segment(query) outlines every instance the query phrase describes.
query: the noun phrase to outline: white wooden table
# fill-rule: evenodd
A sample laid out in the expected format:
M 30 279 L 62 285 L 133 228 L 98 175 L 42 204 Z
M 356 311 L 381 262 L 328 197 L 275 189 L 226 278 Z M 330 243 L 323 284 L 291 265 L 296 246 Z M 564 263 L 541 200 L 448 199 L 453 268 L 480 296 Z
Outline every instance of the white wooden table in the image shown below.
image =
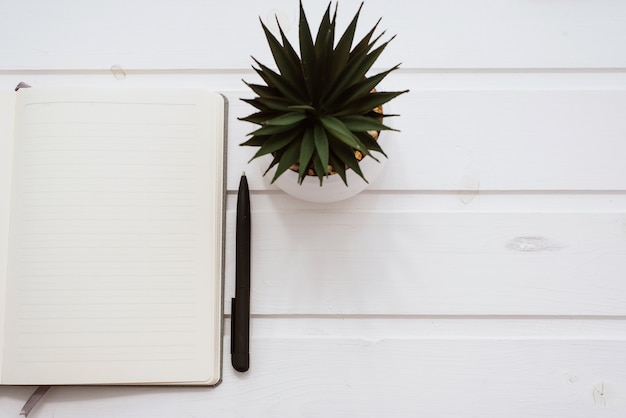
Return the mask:
M 210 2 L 189 0 L 3 1 L 0 5 L 0 85 L 10 90 L 21 80 L 35 86 L 83 85 L 116 87 L 145 86 L 200 87 L 225 93 L 230 100 L 228 165 L 226 314 L 234 291 L 234 201 L 239 174 L 245 169 L 252 189 L 253 221 L 253 264 L 251 370 L 241 375 L 228 363 L 230 315 L 225 314 L 224 381 L 217 388 L 54 387 L 30 416 L 35 418 L 342 417 L 626 417 L 626 2 L 617 0 L 576 1 L 392 0 L 365 3 L 360 29 L 365 30 L 383 15 L 381 27 L 398 36 L 381 57 L 379 69 L 403 63 L 381 86 L 381 90 L 411 89 L 389 105 L 390 112 L 402 114 L 391 123 L 402 131 L 381 138 L 390 158 L 382 175 L 363 194 L 340 204 L 315 205 L 296 200 L 269 186 L 257 163 L 247 164 L 254 151 L 237 146 L 253 127 L 236 119 L 252 110 L 238 98 L 252 96 L 240 79 L 255 80 L 249 56 L 272 63 L 257 17 L 272 25 L 276 14 L 295 40 L 298 8 L 296 0 Z M 33 387 L 1 387 L 0 417 L 16 417 Z M 359 4 L 353 0 L 340 3 L 339 18 L 346 23 Z M 314 26 L 326 3 L 304 1 Z

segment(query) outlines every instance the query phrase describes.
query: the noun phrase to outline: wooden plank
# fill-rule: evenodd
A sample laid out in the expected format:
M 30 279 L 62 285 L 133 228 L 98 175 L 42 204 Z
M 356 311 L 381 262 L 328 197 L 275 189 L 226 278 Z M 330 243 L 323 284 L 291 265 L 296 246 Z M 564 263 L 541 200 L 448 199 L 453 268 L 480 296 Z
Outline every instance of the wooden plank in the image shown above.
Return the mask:
M 389 156 L 380 177 L 371 183 L 370 190 L 412 190 L 462 191 L 466 192 L 516 190 L 586 190 L 601 191 L 626 190 L 626 172 L 623 168 L 622 156 L 626 154 L 626 121 L 621 110 L 626 108 L 626 77 L 616 76 L 605 81 L 605 73 L 570 78 L 556 89 L 547 88 L 553 79 L 550 74 L 512 75 L 497 77 L 490 87 L 487 75 L 449 74 L 430 87 L 416 74 L 399 73 L 388 80 L 385 89 L 411 88 L 411 92 L 388 104 L 388 113 L 400 113 L 400 118 L 390 118 L 389 123 L 401 132 L 384 132 L 380 140 Z M 248 171 L 251 188 L 258 190 L 276 189 L 262 175 L 268 162 L 247 163 L 256 150 L 238 146 L 255 127 L 237 119 L 251 113 L 254 109 L 239 99 L 253 96 L 240 79 L 253 80 L 254 76 L 247 72 L 175 74 L 139 74 L 130 72 L 125 79 L 118 80 L 111 71 L 107 75 L 61 74 L 30 74 L 6 75 L 0 79 L 9 90 L 21 79 L 36 86 L 57 85 L 98 85 L 106 87 L 201 87 L 222 92 L 229 98 L 228 189 L 236 189 L 241 171 Z
M 626 172 L 623 161 L 626 150 L 626 119 L 622 111 L 626 108 L 626 89 L 616 90 L 414 90 L 390 103 L 386 112 L 402 114 L 400 118 L 389 120 L 390 125 L 402 132 L 383 132 L 379 141 L 389 156 L 381 175 L 369 187 L 374 190 L 462 190 L 472 192 L 494 190 L 626 190 Z M 231 172 L 240 172 L 255 150 L 237 148 L 237 143 L 252 129 L 252 125 L 233 120 L 231 124 L 230 164 Z M 233 116 L 242 116 L 251 111 L 246 104 L 231 100 Z M 250 186 L 259 189 L 268 188 L 270 178 L 260 182 L 253 177 Z M 253 163 L 253 170 L 262 175 L 268 162 Z M 236 187 L 234 174 L 229 176 L 228 188 Z
M 551 417 L 622 417 L 626 402 L 625 348 L 626 190 L 619 158 L 624 154 L 624 92 L 626 88 L 626 2 L 611 0 L 588 2 L 534 2 L 477 0 L 387 1 L 384 6 L 364 5 L 362 29 L 383 15 L 382 28 L 398 35 L 381 58 L 378 69 L 403 61 L 403 68 L 385 81 L 384 89 L 411 88 L 411 93 L 392 103 L 390 110 L 404 115 L 393 122 L 402 132 L 391 137 L 387 149 L 400 168 L 388 167 L 367 192 L 341 204 L 313 205 L 295 200 L 266 185 L 256 165 L 246 165 L 252 151 L 236 146 L 251 129 L 235 119 L 250 110 L 237 99 L 248 94 L 239 79 L 251 77 L 249 55 L 272 62 L 258 25 L 258 16 L 271 25 L 276 14 L 294 37 L 298 2 L 279 0 L 267 3 L 238 0 L 217 4 L 192 0 L 118 0 L 26 2 L 7 0 L 0 3 L 0 81 L 9 90 L 20 80 L 36 85 L 69 85 L 202 87 L 227 93 L 231 100 L 227 256 L 226 313 L 233 290 L 234 193 L 241 170 L 246 170 L 254 190 L 253 366 L 249 374 L 236 374 L 229 365 L 228 318 L 224 343 L 224 382 L 215 388 L 55 387 L 33 413 L 38 416 L 143 418 L 302 416 Z M 4 387 L 0 399 L 0 417 L 16 416 L 32 387 Z M 314 23 L 327 3 L 304 0 Z M 340 20 L 358 7 L 360 0 L 341 1 Z
M 0 7 L 0 14 L 3 24 L 0 30 L 0 69 L 108 69 L 115 65 L 128 69 L 249 68 L 251 54 L 269 64 L 271 59 L 258 22 L 259 17 L 273 27 L 277 15 L 295 42 L 297 23 L 298 3 L 287 0 L 276 0 L 266 5 L 248 0 L 237 0 L 216 4 L 191 0 L 140 1 L 102 0 L 79 3 L 71 0 L 31 3 L 7 0 Z M 381 65 L 388 66 L 402 61 L 406 68 L 626 68 L 626 28 L 621 18 L 626 14 L 626 4 L 620 1 L 602 0 L 591 2 L 531 2 L 476 0 L 462 2 L 447 0 L 434 2 L 423 0 L 408 3 L 400 0 L 388 0 L 383 8 L 368 4 L 363 9 L 360 32 L 364 32 L 382 16 L 381 28 L 398 35 L 381 59 Z M 345 26 L 361 1 L 351 0 L 342 2 L 339 18 Z M 316 26 L 326 2 L 306 1 L 312 27 Z
M 225 358 L 223 383 L 215 389 L 195 388 L 121 388 L 55 387 L 38 408 L 38 416 L 89 417 L 99 418 L 114 416 L 121 418 L 150 417 L 181 418 L 191 416 L 214 417 L 247 416 L 264 417 L 287 416 L 318 416 L 399 417 L 420 416 L 484 418 L 489 417 L 525 418 L 531 416 L 550 416 L 622 418 L 623 414 L 626 371 L 617 365 L 626 362 L 626 342 L 620 339 L 603 340 L 551 339 L 530 340 L 501 338 L 492 340 L 470 339 L 389 338 L 376 341 L 353 338 L 302 338 L 252 339 L 251 370 L 244 375 L 234 372 Z M 9 389 L 15 394 L 21 389 Z
M 253 315 L 251 322 L 251 334 L 253 339 L 297 339 L 324 338 L 344 340 L 360 339 L 371 342 L 401 338 L 420 340 L 483 340 L 490 341 L 498 339 L 539 341 L 556 340 L 562 341 L 585 340 L 626 340 L 626 317 L 572 316 L 499 316 L 419 315 L 290 315 Z M 229 342 L 230 334 L 230 315 L 227 315 L 225 326 L 225 338 Z
M 536 212 L 529 205 L 524 208 L 529 211 L 426 212 L 411 206 L 416 201 L 388 195 L 366 195 L 348 205 L 308 206 L 293 203 L 289 196 L 272 195 L 253 195 L 253 312 L 257 314 L 356 314 L 485 315 L 626 315 L 626 286 L 623 279 L 626 273 L 626 210 L 622 203 L 611 212 L 571 212 L 576 208 Z M 226 289 L 233 289 L 234 244 L 234 196 L 230 197 L 227 218 Z

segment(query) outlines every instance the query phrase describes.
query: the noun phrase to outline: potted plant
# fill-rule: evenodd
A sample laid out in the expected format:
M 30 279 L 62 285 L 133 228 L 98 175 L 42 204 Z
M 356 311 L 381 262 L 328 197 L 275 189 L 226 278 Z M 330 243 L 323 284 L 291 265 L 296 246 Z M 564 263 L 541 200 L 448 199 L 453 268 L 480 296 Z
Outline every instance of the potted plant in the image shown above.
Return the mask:
M 273 156 L 266 172 L 275 167 L 272 183 L 289 169 L 297 173 L 297 183 L 302 184 L 307 176 L 317 176 L 320 187 L 329 175 L 338 175 L 344 184 L 348 183 L 346 173 L 350 169 L 367 182 L 360 166 L 362 159 L 369 158 L 379 161 L 371 152 L 386 156 L 377 140 L 378 132 L 391 129 L 381 121 L 390 115 L 382 114 L 382 105 L 406 91 L 384 92 L 376 91 L 375 87 L 391 72 L 397 69 L 400 65 L 368 77 L 368 72 L 392 38 L 374 48 L 375 43 L 384 35 L 373 36 L 379 22 L 352 48 L 354 36 L 362 4 L 339 39 L 335 42 L 337 7 L 331 17 L 331 3 L 326 9 L 314 40 L 301 1 L 300 3 L 299 26 L 299 55 L 288 40 L 282 28 L 278 25 L 281 41 L 260 21 L 278 71 L 274 71 L 253 58 L 258 67 L 253 67 L 265 84 L 245 83 L 258 96 L 251 99 L 242 99 L 256 108 L 256 112 L 240 119 L 259 125 L 241 145 L 259 148 L 251 160 L 266 155 Z

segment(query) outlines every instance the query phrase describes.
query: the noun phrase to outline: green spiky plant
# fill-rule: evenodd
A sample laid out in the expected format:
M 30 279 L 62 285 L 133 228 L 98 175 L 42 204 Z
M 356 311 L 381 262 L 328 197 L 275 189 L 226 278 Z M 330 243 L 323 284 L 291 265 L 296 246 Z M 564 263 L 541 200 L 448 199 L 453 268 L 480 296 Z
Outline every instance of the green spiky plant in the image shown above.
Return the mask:
M 374 45 L 384 33 L 372 39 L 379 22 L 352 48 L 356 28 L 362 4 L 335 45 L 335 37 L 337 6 L 331 18 L 331 3 L 326 9 L 314 40 L 301 2 L 298 28 L 300 56 L 287 39 L 278 23 L 282 44 L 260 21 L 278 70 L 274 71 L 253 58 L 258 67 L 253 67 L 266 85 L 246 83 L 258 97 L 243 100 L 256 108 L 256 112 L 241 119 L 261 126 L 249 134 L 251 138 L 240 145 L 260 147 L 251 160 L 270 153 L 274 157 L 266 172 L 278 165 L 272 183 L 289 168 L 297 169 L 299 184 L 311 173 L 318 177 L 321 185 L 325 176 L 336 172 L 347 186 L 346 170 L 351 169 L 366 181 L 359 165 L 360 157 L 368 156 L 377 160 L 370 151 L 386 155 L 371 133 L 392 129 L 381 122 L 386 115 L 381 113 L 381 105 L 407 91 L 393 92 L 375 92 L 375 86 L 400 65 L 372 76 L 365 76 L 393 37 L 374 49 Z

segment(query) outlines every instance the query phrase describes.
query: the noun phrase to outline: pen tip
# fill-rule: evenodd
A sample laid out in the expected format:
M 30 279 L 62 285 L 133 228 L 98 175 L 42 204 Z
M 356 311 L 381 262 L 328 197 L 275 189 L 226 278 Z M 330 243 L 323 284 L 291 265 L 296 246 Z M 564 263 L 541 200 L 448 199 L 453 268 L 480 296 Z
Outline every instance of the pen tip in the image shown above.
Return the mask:
M 242 172 L 242 173 L 243 178 L 244 177 L 246 176 L 245 171 Z

